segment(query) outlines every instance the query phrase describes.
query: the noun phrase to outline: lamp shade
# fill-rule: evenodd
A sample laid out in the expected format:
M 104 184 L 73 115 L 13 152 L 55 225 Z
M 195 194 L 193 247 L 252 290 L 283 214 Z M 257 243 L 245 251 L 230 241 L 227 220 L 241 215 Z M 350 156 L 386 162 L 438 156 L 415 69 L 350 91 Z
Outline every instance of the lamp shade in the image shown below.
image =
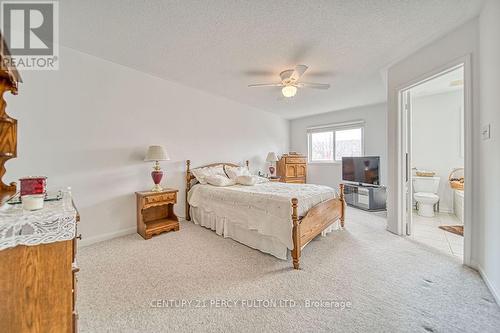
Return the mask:
M 269 152 L 266 159 L 267 162 L 274 162 L 278 161 L 278 158 L 275 152 Z
M 163 147 L 158 145 L 153 145 L 148 148 L 144 161 L 159 161 L 168 160 L 170 159 L 167 153 Z

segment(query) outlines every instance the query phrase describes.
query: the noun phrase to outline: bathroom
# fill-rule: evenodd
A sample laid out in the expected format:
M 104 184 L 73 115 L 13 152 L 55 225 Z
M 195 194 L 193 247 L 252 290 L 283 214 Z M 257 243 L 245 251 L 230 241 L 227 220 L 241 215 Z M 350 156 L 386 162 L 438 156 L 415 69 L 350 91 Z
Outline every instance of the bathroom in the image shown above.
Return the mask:
M 413 205 L 411 237 L 416 241 L 439 251 L 447 253 L 454 257 L 463 258 L 464 191 L 464 70 L 462 65 L 412 88 L 410 92 L 411 106 L 411 186 Z

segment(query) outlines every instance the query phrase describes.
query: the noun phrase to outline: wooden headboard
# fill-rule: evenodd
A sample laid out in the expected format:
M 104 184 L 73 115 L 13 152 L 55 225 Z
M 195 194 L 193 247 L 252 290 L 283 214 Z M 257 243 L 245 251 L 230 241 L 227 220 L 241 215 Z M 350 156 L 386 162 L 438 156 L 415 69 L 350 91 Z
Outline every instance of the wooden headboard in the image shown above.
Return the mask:
M 192 182 L 195 178 L 195 176 L 191 173 L 190 160 L 186 160 L 186 182 L 185 205 L 185 216 L 186 220 L 190 220 L 189 206 L 188 199 L 188 193 L 191 188 L 192 184 Z M 197 167 L 193 169 L 195 169 L 207 167 L 213 167 L 221 165 L 224 167 L 225 166 L 239 167 L 240 165 L 232 163 L 221 162 L 219 163 L 214 163 Z M 248 169 L 249 166 L 249 161 L 247 160 L 246 159 L 245 164 Z
M 0 204 L 7 199 L 16 193 L 16 183 L 5 184 L 2 179 L 6 172 L 5 165 L 6 161 L 17 156 L 17 120 L 9 116 L 5 111 L 6 105 L 4 98 L 4 92 L 9 91 L 16 96 L 18 89 L 18 83 L 22 81 L 15 67 L 4 65 L 11 63 L 7 60 L 11 56 L 3 37 L 0 33 L 0 41 L 1 45 L 0 52 Z

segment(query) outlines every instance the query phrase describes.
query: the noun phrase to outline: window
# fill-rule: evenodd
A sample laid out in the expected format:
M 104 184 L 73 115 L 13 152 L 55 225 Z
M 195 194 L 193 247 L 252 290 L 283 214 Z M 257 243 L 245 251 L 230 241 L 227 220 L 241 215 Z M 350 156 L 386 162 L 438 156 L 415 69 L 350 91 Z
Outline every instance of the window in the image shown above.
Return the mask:
M 335 161 L 341 161 L 343 156 L 348 157 L 358 156 L 362 156 L 362 128 L 356 128 L 352 129 L 342 130 L 335 131 Z
M 310 152 L 311 160 L 316 161 L 333 161 L 333 136 L 334 138 L 333 132 L 319 132 L 317 133 L 311 133 L 311 148 L 312 148 Z
M 327 126 L 319 128 L 314 128 L 308 129 L 308 150 L 309 162 L 325 163 L 326 162 L 340 162 L 343 156 L 348 157 L 363 155 L 363 131 L 362 122 L 356 122 L 355 124 L 351 124 L 348 126 L 340 124 Z

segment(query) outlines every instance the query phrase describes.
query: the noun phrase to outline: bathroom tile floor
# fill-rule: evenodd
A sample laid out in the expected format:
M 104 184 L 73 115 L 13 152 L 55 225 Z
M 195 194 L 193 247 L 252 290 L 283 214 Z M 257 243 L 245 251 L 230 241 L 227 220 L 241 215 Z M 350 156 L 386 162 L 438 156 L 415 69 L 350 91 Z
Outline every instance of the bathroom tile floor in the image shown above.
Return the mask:
M 436 213 L 436 216 L 431 218 L 423 217 L 414 212 L 413 215 L 413 229 L 411 237 L 415 241 L 462 259 L 463 255 L 464 238 L 462 236 L 451 233 L 438 228 L 441 225 L 460 225 L 461 223 L 455 215 L 447 213 Z

